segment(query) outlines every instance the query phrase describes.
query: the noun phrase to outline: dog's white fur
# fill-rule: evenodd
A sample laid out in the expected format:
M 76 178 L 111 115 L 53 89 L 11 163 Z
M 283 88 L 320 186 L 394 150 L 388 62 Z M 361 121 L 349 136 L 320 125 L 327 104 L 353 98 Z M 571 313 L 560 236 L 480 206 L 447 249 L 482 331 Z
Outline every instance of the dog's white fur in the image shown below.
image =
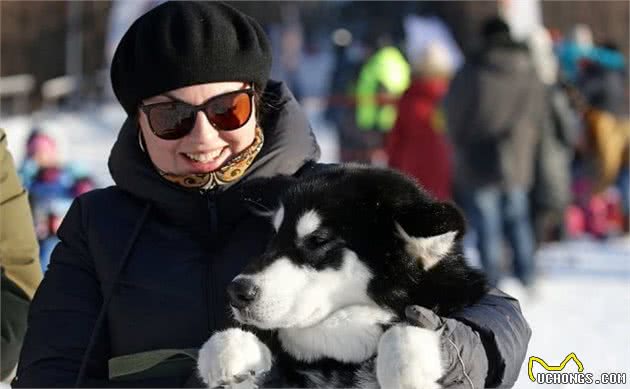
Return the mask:
M 397 231 L 401 237 L 406 243 L 406 251 L 420 262 L 426 271 L 435 265 L 448 254 L 452 247 L 456 237 L 457 231 L 450 231 L 443 234 L 430 237 L 420 237 L 418 238 L 410 236 L 397 222 L 396 227 Z
M 261 272 L 254 275 L 240 275 L 234 279 L 248 278 L 259 288 L 259 296 L 255 305 L 247 308 L 245 316 L 237 309 L 232 309 L 236 319 L 244 323 L 250 324 L 262 329 L 285 328 L 295 327 L 304 328 L 315 325 L 337 310 L 350 305 L 377 305 L 368 297 L 367 287 L 372 275 L 369 269 L 360 261 L 355 253 L 346 249 L 340 269 L 329 269 L 318 271 L 314 269 L 296 265 L 287 258 L 279 258 L 270 266 Z
M 267 346 L 263 343 L 252 333 L 236 328 L 232 328 L 227 330 L 215 333 L 200 349 L 197 364 L 201 379 L 211 388 L 226 384 L 233 384 L 236 377 L 259 375 L 270 370 L 272 363 L 271 353 Z M 252 381 L 245 380 L 243 388 L 247 386 L 247 381 L 254 387 Z
M 440 342 L 440 332 L 407 325 L 398 325 L 391 328 L 384 333 L 379 342 L 376 363 L 376 370 L 377 378 L 381 388 L 394 389 L 438 389 L 442 386 L 437 382 L 445 373 L 442 364 Z
M 310 234 L 314 232 L 320 227 L 321 223 L 321 218 L 318 213 L 314 210 L 309 210 L 302 215 L 299 219 L 296 226 L 297 238 L 303 238 Z
M 395 315 L 377 306 L 353 305 L 336 311 L 321 322 L 313 326 L 304 328 L 288 328 L 279 330 L 279 338 L 283 348 L 297 359 L 306 362 L 311 362 L 324 357 L 332 358 L 343 362 L 356 363 L 362 362 L 375 354 L 379 340 L 383 332 L 382 327 L 378 324 L 391 322 Z

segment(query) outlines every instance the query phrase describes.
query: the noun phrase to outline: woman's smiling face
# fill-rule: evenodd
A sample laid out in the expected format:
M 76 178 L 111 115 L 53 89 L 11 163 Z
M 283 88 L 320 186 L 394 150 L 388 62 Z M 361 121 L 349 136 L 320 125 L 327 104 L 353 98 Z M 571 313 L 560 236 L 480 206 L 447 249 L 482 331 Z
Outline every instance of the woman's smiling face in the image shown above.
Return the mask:
M 232 131 L 220 131 L 215 128 L 203 111 L 197 112 L 194 127 L 191 132 L 181 138 L 173 140 L 167 140 L 159 138 L 152 131 L 145 113 L 139 108 L 139 123 L 149 156 L 156 167 L 165 172 L 177 175 L 185 175 L 211 172 L 217 170 L 233 157 L 247 148 L 254 141 L 256 128 L 256 120 L 255 107 L 252 102 L 252 112 L 247 122 L 241 127 Z M 143 105 L 147 105 L 166 102 L 179 101 L 192 105 L 200 105 L 213 97 L 246 88 L 246 84 L 239 82 L 216 82 L 190 86 L 177 89 L 143 100 Z

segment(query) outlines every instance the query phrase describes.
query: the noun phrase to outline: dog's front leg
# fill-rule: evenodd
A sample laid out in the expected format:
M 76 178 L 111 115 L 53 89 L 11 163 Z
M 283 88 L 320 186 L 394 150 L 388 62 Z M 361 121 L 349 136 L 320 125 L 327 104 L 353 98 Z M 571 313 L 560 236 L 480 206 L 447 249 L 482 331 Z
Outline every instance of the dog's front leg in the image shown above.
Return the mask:
M 442 387 L 437 381 L 444 375 L 440 341 L 440 332 L 402 324 L 390 328 L 382 336 L 379 341 L 376 363 L 376 374 L 380 388 L 389 389 L 436 389 Z
M 263 343 L 252 333 L 236 328 L 215 333 L 202 347 L 199 352 L 198 363 L 198 372 L 202 380 L 211 388 L 231 387 L 237 384 L 239 389 L 254 388 L 261 384 L 265 374 L 270 370 L 272 363 L 271 353 L 268 347 Z

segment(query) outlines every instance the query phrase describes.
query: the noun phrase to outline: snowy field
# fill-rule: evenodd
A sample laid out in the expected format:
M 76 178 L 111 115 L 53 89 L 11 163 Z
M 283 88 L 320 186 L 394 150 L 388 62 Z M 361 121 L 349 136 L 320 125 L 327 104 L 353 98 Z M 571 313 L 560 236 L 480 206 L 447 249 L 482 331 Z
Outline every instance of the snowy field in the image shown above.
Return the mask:
M 594 373 L 595 378 L 602 372 L 624 372 L 630 380 L 630 241 L 626 238 L 604 243 L 587 240 L 554 244 L 544 248 L 538 255 L 538 263 L 542 275 L 534 298 L 522 298 L 522 307 L 533 332 L 527 356 L 537 356 L 551 365 L 559 365 L 569 353 L 574 352 L 583 364 L 585 372 Z M 526 360 L 515 388 L 540 388 L 539 384 L 529 381 Z M 544 387 L 598 387 L 598 385 L 544 385 Z M 533 370 L 534 374 L 545 371 L 535 362 Z M 506 287 L 507 291 L 519 295 L 518 287 Z M 577 370 L 575 366 L 569 363 L 564 371 L 573 372 Z M 630 387 L 630 381 L 623 387 Z
M 535 356 L 543 359 L 550 365 L 558 365 L 569 353 L 574 352 L 583 363 L 584 371 L 597 375 L 601 372 L 625 372 L 630 380 L 630 239 L 620 238 L 605 243 L 587 240 L 565 242 L 544 247 L 538 254 L 538 262 L 541 274 L 536 293 L 532 296 L 525 295 L 515 282 L 504 283 L 507 292 L 522 298 L 522 307 L 533 330 L 533 334 L 527 356 Z M 80 112 L 42 115 L 38 119 L 42 128 L 57 135 L 61 143 L 61 150 L 65 159 L 80 162 L 95 175 L 99 186 L 112 185 L 107 168 L 109 152 L 124 118 L 123 111 L 114 104 L 84 110 Z M 3 118 L 1 126 L 7 130 L 10 150 L 19 163 L 23 155 L 23 143 L 32 124 L 29 119 L 23 117 Z M 314 112 L 310 115 L 326 161 L 335 161 L 338 147 L 334 132 L 319 119 L 321 115 Z M 516 388 L 541 388 L 539 384 L 531 382 L 527 377 L 527 359 L 523 366 Z M 546 388 L 579 387 L 576 385 L 542 385 Z M 564 371 L 576 371 L 575 365 L 569 363 Z M 535 364 L 534 373 L 543 371 L 539 364 Z M 630 381 L 624 385 L 612 385 L 612 387 L 630 387 Z M 598 385 L 583 385 L 591 388 Z

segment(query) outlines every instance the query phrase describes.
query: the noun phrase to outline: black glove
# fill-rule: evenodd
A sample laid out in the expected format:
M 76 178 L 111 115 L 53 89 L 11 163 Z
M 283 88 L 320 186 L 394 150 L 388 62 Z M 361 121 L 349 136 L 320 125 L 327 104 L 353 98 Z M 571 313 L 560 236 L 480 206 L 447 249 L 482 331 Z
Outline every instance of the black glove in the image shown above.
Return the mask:
M 420 306 L 409 306 L 405 311 L 408 321 L 412 324 L 425 329 L 441 332 L 441 352 L 445 374 L 438 382 L 445 388 L 462 389 L 479 389 L 484 388 L 488 367 L 488 361 L 485 350 L 478 333 L 465 324 L 454 319 L 440 317 L 430 310 Z

